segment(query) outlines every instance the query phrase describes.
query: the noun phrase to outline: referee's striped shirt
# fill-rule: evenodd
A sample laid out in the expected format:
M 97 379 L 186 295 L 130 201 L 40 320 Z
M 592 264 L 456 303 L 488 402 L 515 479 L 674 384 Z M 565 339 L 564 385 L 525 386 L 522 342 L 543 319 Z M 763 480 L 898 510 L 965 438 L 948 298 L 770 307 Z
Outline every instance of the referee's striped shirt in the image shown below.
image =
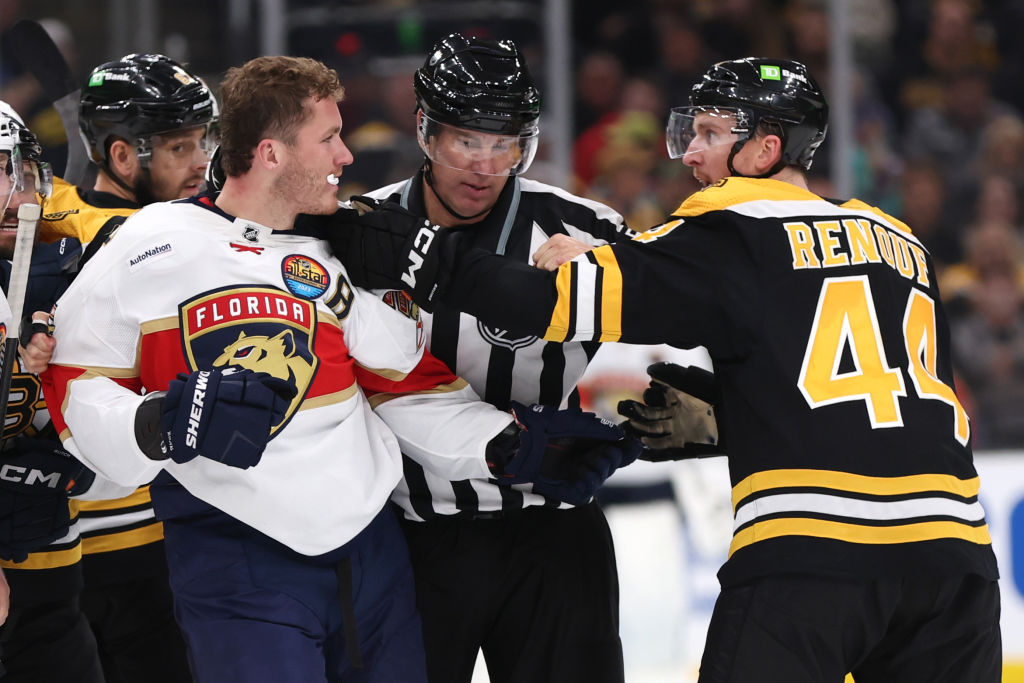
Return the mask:
M 564 407 L 579 404 L 575 387 L 597 349 L 598 342 L 553 343 L 520 332 L 487 326 L 471 316 L 439 305 L 432 314 L 422 312 L 428 350 L 472 386 L 483 399 L 501 409 L 507 409 L 511 400 Z M 598 246 L 634 235 L 625 225 L 621 215 L 604 205 L 539 182 L 515 177 L 506 184 L 493 210 L 472 228 L 474 246 L 529 262 L 532 254 L 550 237 L 560 233 Z M 531 492 L 529 484 L 517 487 L 499 486 L 489 479 L 450 481 L 432 474 L 408 457 L 404 457 L 404 476 L 392 498 L 411 520 L 425 520 L 443 516 L 483 517 L 514 511 L 530 506 L 570 507 Z M 372 197 L 397 201 L 418 215 L 426 215 L 420 173 L 413 178 L 369 193 Z

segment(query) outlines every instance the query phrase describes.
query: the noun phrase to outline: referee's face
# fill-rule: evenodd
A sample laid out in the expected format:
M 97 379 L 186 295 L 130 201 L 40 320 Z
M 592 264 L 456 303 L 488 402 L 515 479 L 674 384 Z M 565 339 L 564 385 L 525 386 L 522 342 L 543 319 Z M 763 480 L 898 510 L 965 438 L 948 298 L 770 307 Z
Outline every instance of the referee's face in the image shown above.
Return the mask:
M 509 176 L 491 174 L 491 168 L 472 170 L 459 169 L 436 162 L 431 165 L 433 182 L 428 191 L 428 216 L 431 221 L 447 227 L 481 220 L 484 216 L 495 204 Z M 436 193 L 445 204 L 462 216 L 473 216 L 473 220 L 459 220 L 440 205 L 431 206 L 429 199 L 429 191 Z

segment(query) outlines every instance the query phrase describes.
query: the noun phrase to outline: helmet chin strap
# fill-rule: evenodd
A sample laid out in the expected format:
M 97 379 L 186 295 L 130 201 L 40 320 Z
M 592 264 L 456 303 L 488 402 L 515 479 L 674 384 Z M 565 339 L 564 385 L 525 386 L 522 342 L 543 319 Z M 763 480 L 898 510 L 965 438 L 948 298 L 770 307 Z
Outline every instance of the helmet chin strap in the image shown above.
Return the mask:
M 113 182 L 127 192 L 135 194 L 135 189 L 126 183 L 113 169 L 108 160 L 104 160 L 100 167 Z
M 445 201 L 437 190 L 433 180 L 431 159 L 426 158 L 424 162 L 424 178 L 427 184 L 431 189 L 435 197 L 448 213 L 460 220 L 472 220 L 481 216 L 489 212 L 494 207 L 488 207 L 472 215 L 463 215 L 457 212 Z
M 736 155 L 751 138 L 737 141 L 733 145 L 727 160 L 727 166 L 732 176 L 743 177 L 758 179 L 769 178 L 773 176 L 787 166 L 781 157 L 771 168 L 762 174 L 754 175 L 750 175 L 741 173 L 736 170 L 733 164 L 733 160 Z

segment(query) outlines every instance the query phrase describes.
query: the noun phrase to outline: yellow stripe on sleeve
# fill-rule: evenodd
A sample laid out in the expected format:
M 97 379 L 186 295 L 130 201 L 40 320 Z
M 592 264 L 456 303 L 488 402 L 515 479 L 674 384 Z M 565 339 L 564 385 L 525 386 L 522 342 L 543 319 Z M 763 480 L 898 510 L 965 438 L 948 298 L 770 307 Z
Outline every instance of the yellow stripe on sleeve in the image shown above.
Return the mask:
M 621 271 L 613 250 L 609 244 L 596 249 L 592 252 L 595 259 L 602 270 L 600 342 L 617 342 L 622 336 L 622 320 L 623 280 Z
M 556 276 L 557 299 L 550 323 L 544 335 L 545 340 L 561 342 L 565 341 L 569 332 L 569 324 L 572 300 L 572 261 L 559 266 Z

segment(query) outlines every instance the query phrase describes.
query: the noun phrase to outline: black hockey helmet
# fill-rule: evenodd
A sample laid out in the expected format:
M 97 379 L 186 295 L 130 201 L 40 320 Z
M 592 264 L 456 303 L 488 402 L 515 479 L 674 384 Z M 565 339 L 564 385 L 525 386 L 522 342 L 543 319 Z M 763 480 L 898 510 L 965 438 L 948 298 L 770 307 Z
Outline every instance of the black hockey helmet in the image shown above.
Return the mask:
M 93 70 L 83 90 L 79 112 L 80 129 L 93 161 L 104 166 L 112 137 L 120 138 L 134 145 L 141 161 L 146 165 L 152 152 L 150 137 L 155 134 L 206 125 L 208 130 L 217 122 L 218 112 L 215 98 L 203 81 L 166 56 L 155 54 L 129 54 L 116 61 L 105 63 Z
M 540 95 L 518 47 L 510 40 L 498 41 L 465 37 L 456 32 L 435 44 L 422 67 L 415 72 L 414 85 L 419 107 L 435 121 L 463 128 L 502 135 L 519 135 L 531 128 L 535 130 L 541 103 Z
M 689 99 L 690 106 L 673 109 L 668 131 L 670 156 L 678 159 L 685 151 L 685 147 L 681 149 L 678 133 L 673 131 L 673 118 L 677 130 L 683 123 L 683 118 L 699 111 L 720 110 L 736 114 L 737 121 L 733 132 L 739 134 L 734 153 L 752 136 L 760 124 L 768 125 L 770 133 L 778 134 L 783 143 L 781 162 L 769 173 L 776 173 L 783 165 L 794 165 L 810 170 L 814 153 L 825 138 L 828 125 L 828 106 L 825 96 L 804 65 L 794 60 L 749 58 L 721 62 L 712 66 L 692 88 Z

